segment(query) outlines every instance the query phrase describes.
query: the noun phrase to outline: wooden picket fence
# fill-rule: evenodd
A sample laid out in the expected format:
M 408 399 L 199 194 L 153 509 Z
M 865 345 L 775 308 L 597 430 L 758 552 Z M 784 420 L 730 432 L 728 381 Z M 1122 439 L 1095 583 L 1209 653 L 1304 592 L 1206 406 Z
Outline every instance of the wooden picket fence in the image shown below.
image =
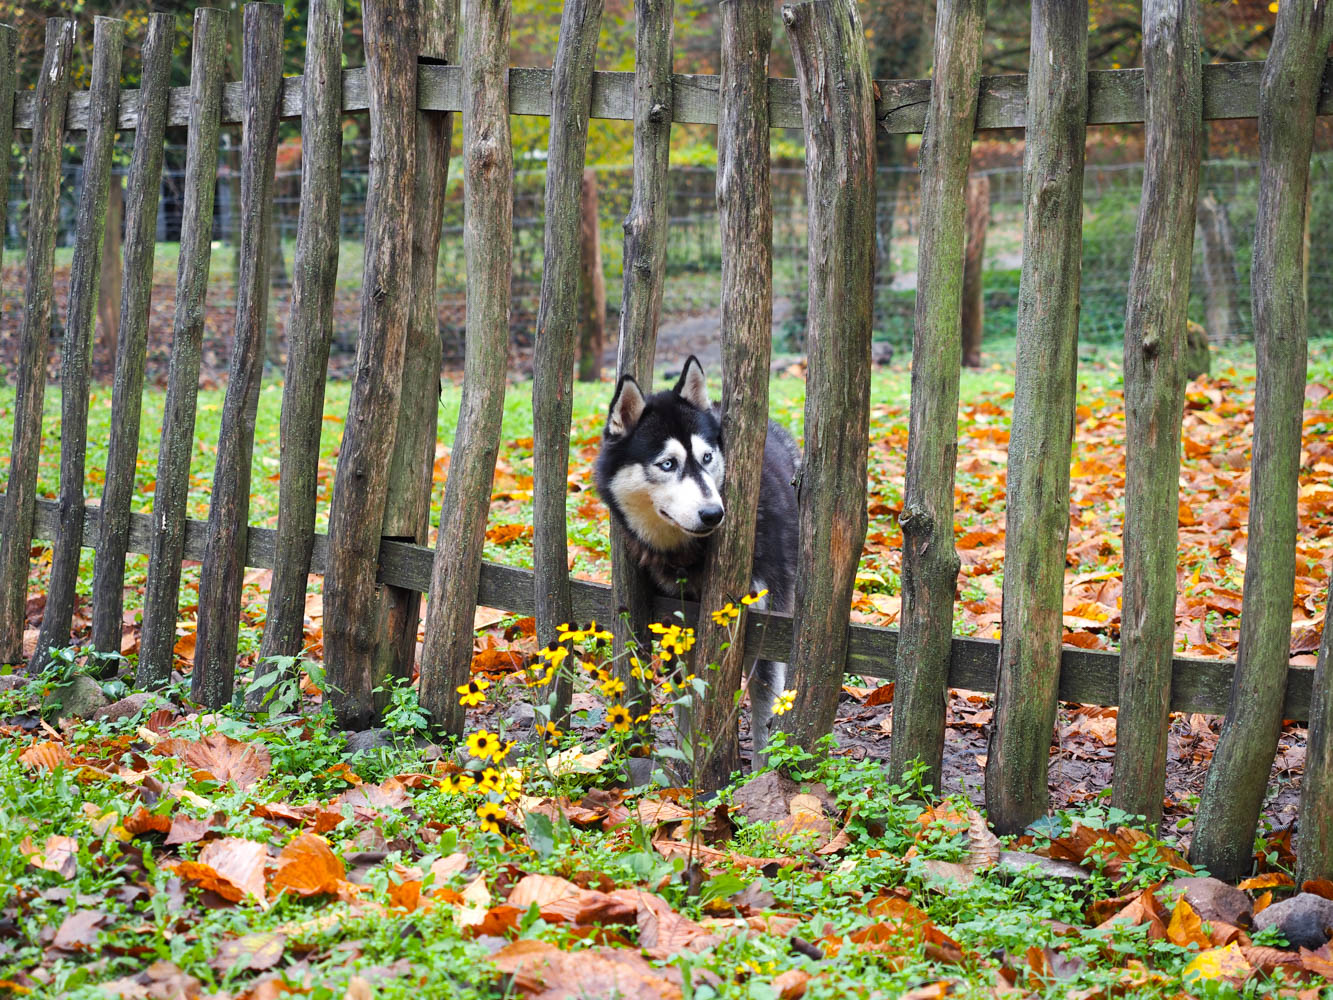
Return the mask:
M 788 660 L 799 692 L 791 729 L 807 745 L 831 729 L 843 672 L 897 680 L 891 768 L 920 757 L 939 782 L 948 686 L 998 693 L 985 785 L 991 820 L 1016 832 L 1048 809 L 1047 766 L 1057 699 L 1120 706 L 1113 802 L 1154 821 L 1161 817 L 1168 711 L 1227 713 L 1201 804 L 1192 856 L 1218 875 L 1245 870 L 1282 719 L 1310 722 L 1299 844 L 1302 872 L 1333 875 L 1333 701 L 1328 632 L 1315 670 L 1287 666 L 1305 355 L 1303 212 L 1315 115 L 1333 113 L 1324 66 L 1333 20 L 1317 0 L 1283 0 L 1268 62 L 1200 66 L 1198 4 L 1192 0 L 1144 0 L 1145 69 L 1088 72 L 1086 0 L 1034 0 L 1030 76 L 980 76 L 985 0 L 939 0 L 933 80 L 873 81 L 853 0 L 797 2 L 782 11 L 798 79 L 770 79 L 771 5 L 753 0 L 723 2 L 720 77 L 673 74 L 672 0 L 639 0 L 634 73 L 593 72 L 603 0 L 568 0 L 553 69 L 508 67 L 510 0 L 427 0 L 418 16 L 389 2 L 364 3 L 365 68 L 341 69 L 342 0 L 312 0 L 304 77 L 281 77 L 282 6 L 252 2 L 244 8 L 244 80 L 223 83 L 226 12 L 195 12 L 190 86 L 168 85 L 175 18 L 150 16 L 136 91 L 119 88 L 123 23 L 96 19 L 90 91 L 70 92 L 75 22 L 53 18 L 35 92 L 17 89 L 14 30 L 0 27 L 0 135 L 29 132 L 31 196 L 13 450 L 0 534 L 0 654 L 20 661 L 32 538 L 54 540 L 54 562 L 34 665 L 69 640 L 80 548 L 95 548 L 92 646 L 119 649 L 126 553 L 150 555 L 137 684 L 162 685 L 172 669 L 182 560 L 202 560 L 193 697 L 212 708 L 231 701 L 244 567 L 273 568 L 263 655 L 299 655 L 308 573 L 324 574 L 325 661 L 338 722 L 360 728 L 377 719 L 385 679 L 411 676 L 421 594 L 428 595 L 419 695 L 444 731 L 462 731 L 455 687 L 468 678 L 476 603 L 535 616 L 543 643 L 563 620 L 615 621 L 620 647 L 681 604 L 656 598 L 615 538 L 612 588 L 568 579 L 565 510 L 577 289 L 579 188 L 590 116 L 634 122 L 634 188 L 627 221 L 618 369 L 649 385 L 664 278 L 668 144 L 673 121 L 718 125 L 727 508 L 701 603 L 710 608 L 746 590 L 767 402 L 772 241 L 767 149 L 771 127 L 806 131 L 810 258 L 808 372 L 796 614 L 748 614 L 744 642 L 730 647 L 699 609 L 697 663 L 718 665 L 699 718 L 716 745 L 704 782 L 720 784 L 741 762 L 731 705 L 747 656 Z M 1248 558 L 1238 663 L 1172 657 L 1184 319 L 1203 120 L 1258 117 L 1263 161 L 1252 286 L 1258 370 Z M 1061 647 L 1061 619 L 1075 379 L 1084 135 L 1088 124 L 1147 122 L 1147 165 L 1126 325 L 1127 485 L 1121 654 Z M 1009 450 L 1003 638 L 998 642 L 950 635 L 957 574 L 953 517 L 964 189 L 975 131 L 1025 127 L 1027 203 L 1012 443 Z M 902 630 L 847 625 L 855 570 L 865 534 L 876 129 L 923 133 L 921 245 L 905 503 Z M 550 116 L 545 246 L 534 387 L 535 572 L 483 563 L 481 554 L 506 385 L 512 185 L 509 115 Z M 248 526 L 249 479 L 263 354 L 269 218 L 279 120 L 301 118 L 302 196 L 283 405 L 278 528 Z M 327 535 L 314 532 L 317 459 L 335 277 L 341 121 L 368 111 L 371 145 L 361 332 Z M 186 518 L 220 129 L 243 127 L 241 263 L 233 348 L 207 523 Z M 164 128 L 188 127 L 185 203 L 167 396 L 151 515 L 131 512 Z M 468 311 L 462 405 L 435 549 L 427 546 L 440 348 L 432 306 L 454 112 L 462 114 Z M 135 132 L 125 217 L 124 279 L 108 465 L 99 505 L 84 503 L 90 348 L 114 133 Z M 36 497 L 61 147 L 67 131 L 86 131 L 83 185 L 62 363 L 60 496 Z M 10 157 L 0 155 L 0 191 L 8 185 Z

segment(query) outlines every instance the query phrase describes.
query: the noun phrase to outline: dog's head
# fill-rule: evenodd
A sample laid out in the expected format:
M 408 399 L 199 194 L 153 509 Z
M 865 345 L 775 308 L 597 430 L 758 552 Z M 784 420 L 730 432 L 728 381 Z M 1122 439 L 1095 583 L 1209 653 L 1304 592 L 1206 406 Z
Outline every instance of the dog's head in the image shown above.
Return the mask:
M 674 388 L 645 397 L 634 378 L 622 376 L 608 411 L 597 468 L 598 489 L 603 499 L 643 543 L 661 552 L 673 551 L 714 532 L 725 516 L 721 493 L 725 469 L 720 422 L 710 407 L 703 370 L 696 357 L 690 356 Z

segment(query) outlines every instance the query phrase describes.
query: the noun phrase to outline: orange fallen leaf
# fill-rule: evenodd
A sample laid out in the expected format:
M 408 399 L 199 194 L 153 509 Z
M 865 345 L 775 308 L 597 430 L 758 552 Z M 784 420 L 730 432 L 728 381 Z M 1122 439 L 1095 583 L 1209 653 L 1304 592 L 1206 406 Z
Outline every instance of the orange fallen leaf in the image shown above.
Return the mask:
M 277 860 L 277 871 L 269 885 L 274 899 L 284 891 L 303 897 L 337 893 L 346 876 L 346 870 L 341 860 L 336 857 L 325 839 L 315 834 L 306 833 L 300 835 L 283 849 Z

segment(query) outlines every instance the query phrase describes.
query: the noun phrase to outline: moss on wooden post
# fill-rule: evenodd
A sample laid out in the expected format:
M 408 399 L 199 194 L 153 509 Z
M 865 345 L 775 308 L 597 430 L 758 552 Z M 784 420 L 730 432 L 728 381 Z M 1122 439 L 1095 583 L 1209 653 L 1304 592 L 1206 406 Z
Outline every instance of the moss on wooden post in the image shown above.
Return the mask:
M 172 51 L 175 40 L 175 18 L 171 14 L 151 14 L 142 48 L 138 115 L 125 204 L 121 301 L 112 396 L 111 429 L 99 516 L 99 543 L 94 564 L 92 644 L 99 651 L 119 653 L 123 629 L 123 589 L 131 510 L 136 494 L 135 479 L 141 419 L 146 347 L 169 90 Z
M 954 544 L 954 482 L 957 452 L 957 419 L 962 339 L 962 295 L 965 249 L 965 195 L 976 114 L 985 13 L 985 0 L 939 0 L 931 102 L 921 153 L 921 211 L 905 502 L 899 519 L 903 532 L 902 607 L 889 772 L 894 779 L 905 772 L 914 758 L 925 762 L 924 783 L 940 791 L 954 603 L 960 561 Z
M 1333 26 L 1328 4 L 1312 0 L 1284 0 L 1278 11 L 1275 36 L 1265 68 L 1260 95 L 1260 184 L 1251 283 L 1257 365 L 1248 542 L 1238 659 L 1227 716 L 1204 785 L 1189 857 L 1219 878 L 1231 880 L 1250 870 L 1254 836 L 1280 731 L 1288 665 L 1294 583 L 1301 434 L 1308 334 L 1304 273 L 1304 238 L 1311 153 L 1318 97 Z
M 474 635 L 473 625 L 491 489 L 499 446 L 504 401 L 510 306 L 513 160 L 510 134 L 508 84 L 510 0 L 465 0 L 463 11 L 464 246 L 467 269 L 467 309 L 464 384 L 433 565 L 421 670 L 421 702 L 441 730 L 461 734 L 464 716 L 456 688 L 468 681 Z
M 344 728 L 365 729 L 377 719 L 375 659 L 384 630 L 382 585 L 377 579 L 386 498 L 385 487 L 398 419 L 405 350 L 412 313 L 412 248 L 415 206 L 418 3 L 374 0 L 363 7 L 370 110 L 371 168 L 367 198 L 362 308 L 356 365 L 336 474 L 329 522 L 329 557 L 324 587 L 326 664 L 336 719 Z
M 1160 821 L 1164 796 L 1177 582 L 1176 566 L 1181 424 L 1183 406 L 1186 323 L 1202 138 L 1202 109 L 1199 12 L 1196 0 L 1146 0 L 1143 9 L 1147 128 L 1144 177 L 1129 288 L 1124 340 L 1126 432 L 1126 475 L 1119 712 L 1112 804 L 1155 825 Z
M 181 571 L 187 520 L 190 464 L 193 452 L 200 363 L 209 275 L 227 21 L 228 13 L 220 9 L 196 9 L 191 64 L 190 115 L 173 335 L 153 506 L 153 525 L 136 682 L 141 689 L 168 683 L 174 657 Z
M 727 514 L 710 547 L 700 602 L 705 611 L 714 610 L 750 591 L 760 483 L 767 430 L 772 317 L 772 218 L 767 81 L 772 29 L 769 5 L 751 0 L 722 0 L 717 192 L 722 251 L 722 423 L 727 447 L 723 502 Z M 744 642 L 729 642 L 730 630 L 703 614 L 697 624 L 698 640 L 693 652 L 693 671 L 710 684 L 694 724 L 709 740 L 696 780 L 707 789 L 722 788 L 742 765 L 735 708 L 737 691 L 744 685 Z M 752 732 L 755 753 L 759 754 L 768 734 Z
M 809 206 L 809 294 L 807 394 L 804 419 L 805 457 L 799 480 L 799 548 L 790 675 L 798 690 L 791 727 L 797 741 L 809 748 L 831 731 L 840 691 L 854 578 L 867 527 L 866 491 L 876 218 L 874 104 L 865 39 L 854 0 L 823 0 L 784 6 L 782 16 L 792 46 L 806 134 L 806 187 Z
M 46 380 L 46 363 L 52 312 L 54 251 L 57 233 L 65 111 L 70 89 L 70 63 L 75 37 L 75 22 L 53 17 L 47 20 L 44 58 L 36 92 L 36 110 L 29 161 L 31 184 L 23 312 L 19 332 L 19 350 L 10 469 L 0 525 L 0 657 L 10 663 L 22 661 L 29 561 L 42 430 L 42 411 Z
M 1048 809 L 1048 760 L 1055 718 L 1062 639 L 1063 582 L 1067 548 L 1070 464 L 1076 384 L 1077 338 L 1081 260 L 1082 183 L 1088 94 L 1086 69 L 1088 12 L 1086 0 L 1033 0 L 1025 172 L 1024 262 L 1020 284 L 1017 326 L 1017 364 L 1012 435 L 1008 452 L 1006 546 L 1000 674 L 986 769 L 986 802 L 991 820 L 1002 833 L 1018 832 Z
M 269 595 L 261 656 L 298 656 L 303 646 L 306 590 L 314 542 L 319 453 L 326 377 L 333 329 L 333 309 L 339 251 L 342 101 L 342 0 L 313 0 L 309 11 L 303 82 L 301 192 L 287 337 L 288 351 L 280 427 L 280 480 L 275 565 Z
M 69 644 L 83 535 L 85 508 L 84 482 L 92 337 L 96 313 L 110 185 L 112 158 L 120 96 L 120 78 L 125 22 L 100 16 L 95 20 L 88 128 L 84 156 L 84 170 L 69 287 L 66 328 L 62 349 L 61 384 L 60 532 L 55 543 L 45 609 L 36 647 L 28 664 L 32 673 L 42 670 L 51 649 Z M 7 99 L 0 85 L 0 100 Z

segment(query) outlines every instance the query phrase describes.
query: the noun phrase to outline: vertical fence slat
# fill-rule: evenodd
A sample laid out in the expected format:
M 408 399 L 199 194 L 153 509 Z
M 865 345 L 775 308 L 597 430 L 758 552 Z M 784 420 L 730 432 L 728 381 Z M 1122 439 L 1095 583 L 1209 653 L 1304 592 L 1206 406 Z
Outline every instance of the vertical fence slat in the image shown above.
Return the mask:
M 940 0 L 937 9 L 931 101 L 919 161 L 921 166 L 920 227 L 905 501 L 899 520 L 903 533 L 901 633 L 898 648 L 889 775 L 898 778 L 915 758 L 926 763 L 924 783 L 940 792 L 954 605 L 960 563 L 954 539 L 954 483 L 957 453 L 957 420 L 962 344 L 962 291 L 965 262 L 965 196 L 980 83 L 980 62 L 985 19 L 985 0 Z
M 337 467 L 329 523 L 329 553 L 324 588 L 326 670 L 332 690 L 331 700 L 340 726 L 364 729 L 376 719 L 374 660 L 383 627 L 383 593 L 376 579 L 385 504 L 384 482 L 388 472 L 400 402 L 405 348 L 411 316 L 413 217 L 416 163 L 417 19 L 412 7 L 405 11 L 389 0 L 370 0 L 363 7 L 370 113 L 370 171 L 367 195 L 361 323 L 353 384 Z
M 261 656 L 294 656 L 302 652 L 306 589 L 314 542 L 320 442 L 327 370 L 334 323 L 333 312 L 339 250 L 342 120 L 342 0 L 313 0 L 309 13 L 303 85 L 301 195 L 287 336 L 288 352 L 280 428 L 280 483 L 275 558 Z
M 770 6 L 745 0 L 725 0 L 720 6 L 722 20 L 716 193 L 721 241 L 722 417 L 726 454 L 723 500 L 726 515 L 710 547 L 700 601 L 705 612 L 714 610 L 746 593 L 751 586 L 759 492 L 767 430 L 772 318 L 772 207 L 769 162 L 768 69 L 772 31 Z M 730 630 L 700 615 L 693 671 L 710 683 L 695 724 L 711 738 L 711 748 L 697 778 L 705 788 L 721 788 L 741 765 L 734 695 L 744 682 L 744 642 L 727 644 Z M 751 734 L 757 763 L 766 739 L 768 719 L 756 713 Z M 770 602 L 776 610 L 790 611 L 789 602 Z
M 175 20 L 173 14 L 151 14 L 142 51 L 139 115 L 125 201 L 121 302 L 112 397 L 111 428 L 105 480 L 101 499 L 99 534 L 94 566 L 92 644 L 99 651 L 119 652 L 121 646 L 125 565 L 129 541 L 130 509 L 136 493 L 135 482 L 157 222 Z
M 630 374 L 646 393 L 651 389 L 658 322 L 664 287 L 668 224 L 668 172 L 673 105 L 673 30 L 674 0 L 640 0 L 635 5 L 636 38 L 635 51 L 633 169 L 630 211 L 624 221 L 623 284 L 617 352 L 617 378 Z M 645 647 L 649 637 L 647 628 L 654 588 L 627 548 L 620 529 L 613 524 L 611 531 L 613 601 L 622 612 L 613 625 L 617 655 L 631 642 Z M 626 682 L 634 682 L 626 671 Z
M 190 464 L 194 449 L 194 432 L 211 248 L 228 12 L 216 9 L 196 9 L 192 41 L 189 126 L 173 332 L 157 468 L 137 680 L 138 687 L 154 687 L 168 682 L 173 662 L 188 501 Z
M 404 366 L 398 419 L 389 469 L 382 537 L 424 544 L 428 542 L 443 349 L 437 312 L 436 283 L 454 116 L 450 113 L 417 111 L 416 124 L 417 162 L 412 255 L 412 307 L 404 356 L 412 361 Z M 411 680 L 422 597 L 417 590 L 385 585 L 384 633 L 377 648 L 375 676 Z M 457 63 L 458 0 L 425 0 L 421 5 L 420 50 L 425 58 L 436 63 Z
M 0 24 L 0 190 L 8 191 L 13 165 L 12 147 L 14 138 L 14 108 L 17 83 L 18 32 L 12 25 Z M 0 198 L 0 234 L 8 231 L 8 198 Z M 3 251 L 3 240 L 0 240 L 0 257 Z
M 1007 467 L 1005 571 L 999 681 L 986 770 L 986 800 L 991 820 L 1002 833 L 1017 832 L 1046 811 L 1048 760 L 1053 731 L 1062 641 L 1063 582 L 1067 548 L 1070 463 L 1075 395 L 1081 251 L 1082 186 L 1087 95 L 1086 57 L 1088 16 L 1086 0 L 1034 0 L 1028 90 L 1028 127 L 1025 158 L 1025 200 L 1024 257 L 1018 305 L 1015 399 Z
M 790 675 L 797 690 L 791 731 L 808 748 L 833 728 L 846 652 L 852 589 L 867 525 L 866 496 L 869 420 L 870 343 L 873 319 L 876 217 L 874 103 L 865 39 L 853 0 L 822 0 L 784 7 L 782 15 L 791 43 L 800 91 L 807 146 L 806 183 L 809 219 L 809 289 L 807 394 L 804 417 L 805 453 L 798 484 L 799 542 Z
M 473 625 L 486 522 L 503 415 L 510 306 L 513 163 L 509 123 L 508 76 L 510 20 L 510 0 L 464 0 L 463 11 L 462 93 L 464 188 L 464 246 L 467 276 L 467 308 L 464 382 L 433 567 L 421 669 L 421 701 L 436 725 L 451 733 L 461 733 L 464 716 L 455 688 L 468 680 L 474 634 Z
M 30 192 L 23 313 L 20 324 L 11 460 L 0 535 L 0 653 L 6 663 L 22 660 L 30 545 L 35 507 L 48 345 L 52 316 L 54 252 L 57 234 L 65 112 L 70 88 L 70 65 L 75 33 L 75 21 L 53 18 L 46 21 L 45 53 L 36 92 L 36 109 L 29 160 Z
M 1186 326 L 1203 127 L 1199 13 L 1197 0 L 1146 0 L 1143 6 L 1146 119 L 1145 169 L 1125 322 L 1124 363 L 1126 427 L 1126 482 L 1123 539 L 1123 594 L 1118 722 L 1112 804 L 1155 825 L 1161 818 L 1165 785 L 1170 696 L 1174 647 L 1181 421 L 1183 405 Z
M 1253 840 L 1280 731 L 1288 665 L 1294 587 L 1297 504 L 1308 336 L 1305 285 L 1304 234 L 1316 105 L 1333 28 L 1328 4 L 1312 0 L 1284 0 L 1278 10 L 1275 35 L 1260 87 L 1260 179 L 1251 283 L 1257 361 L 1247 553 L 1239 647 L 1229 709 L 1204 785 L 1190 856 L 1217 877 L 1232 880 L 1251 869 Z
M 970 177 L 966 190 L 965 228 L 966 238 L 962 292 L 962 365 L 974 368 L 981 368 L 984 319 L 984 260 L 986 235 L 990 217 L 990 180 L 986 174 Z
M 272 201 L 281 96 L 283 9 L 280 4 L 248 3 L 244 10 L 243 41 L 243 82 L 244 96 L 241 174 L 241 208 L 240 261 L 232 355 L 221 416 L 205 553 L 200 574 L 198 628 L 194 670 L 191 678 L 192 696 L 207 707 L 219 707 L 231 701 L 247 538 L 253 440 L 266 341 Z
M 69 643 L 83 534 L 85 496 L 84 483 L 92 336 L 98 300 L 104 234 L 119 97 L 120 78 L 125 22 L 99 16 L 95 21 L 88 127 L 83 164 L 83 180 L 69 288 L 66 327 L 62 348 L 61 391 L 61 460 L 59 502 L 60 524 L 55 543 L 45 611 L 29 670 L 35 671 L 44 666 L 50 649 Z
M 580 206 L 580 260 L 578 326 L 578 381 L 585 382 L 601 382 L 605 341 L 606 297 L 600 241 L 599 185 L 596 170 L 585 166 L 581 185 Z
M 1305 768 L 1302 779 L 1297 845 L 1297 881 L 1333 877 L 1333 586 L 1326 591 L 1326 611 L 1323 635 L 1315 669 Z
M 537 316 L 532 400 L 533 422 L 535 615 L 539 642 L 544 645 L 556 640 L 557 626 L 571 620 L 572 610 L 568 570 L 567 511 L 569 452 L 575 346 L 586 319 L 582 314 L 582 194 L 593 75 L 603 0 L 571 0 L 563 10 L 553 71 L 551 124 L 546 167 L 544 257 L 542 283 Z M 557 688 L 557 715 L 562 715 L 573 689 L 563 674 Z

